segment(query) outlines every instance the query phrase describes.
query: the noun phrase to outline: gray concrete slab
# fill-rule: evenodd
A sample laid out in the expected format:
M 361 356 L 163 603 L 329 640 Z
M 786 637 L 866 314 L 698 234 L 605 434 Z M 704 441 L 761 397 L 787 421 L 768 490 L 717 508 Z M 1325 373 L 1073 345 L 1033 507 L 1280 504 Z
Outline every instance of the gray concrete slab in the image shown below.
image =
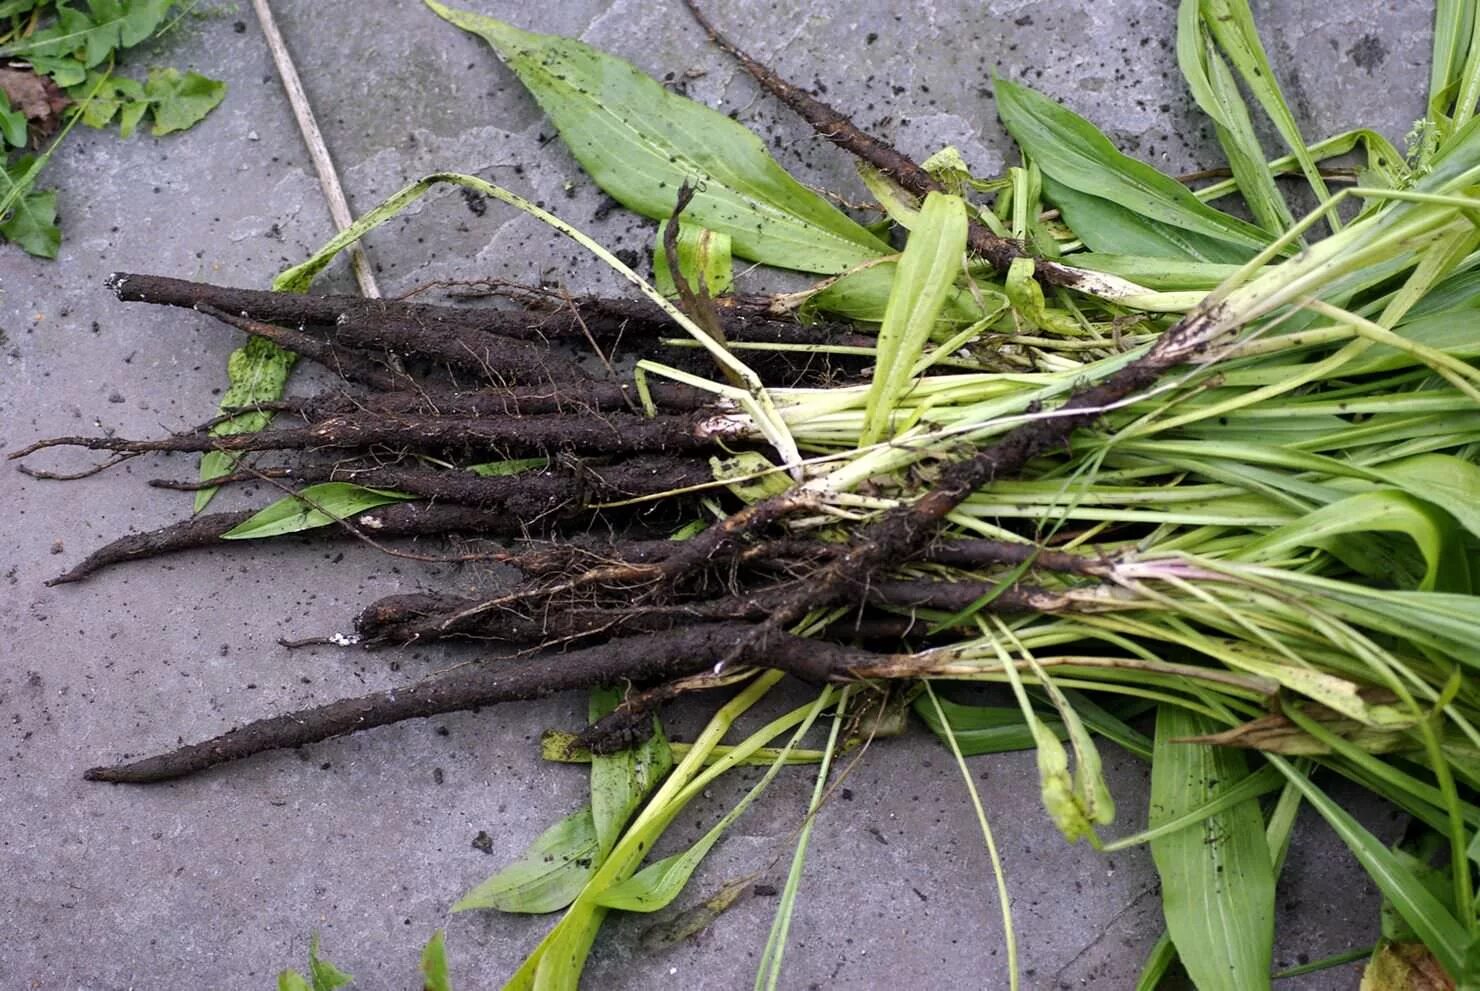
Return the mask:
M 362 547 L 284 545 L 123 567 L 81 585 L 48 590 L 41 583 L 105 538 L 182 517 L 189 501 L 144 487 L 145 478 L 190 473 L 186 459 L 141 459 L 100 478 L 50 485 L 0 470 L 7 523 L 0 582 L 0 987 L 41 989 L 268 988 L 280 967 L 303 965 L 309 932 L 366 988 L 412 987 L 417 950 L 435 927 L 445 926 L 459 988 L 496 987 L 550 923 L 493 914 L 447 916 L 450 902 L 583 800 L 583 771 L 539 762 L 535 744 L 542 728 L 577 724 L 585 705 L 577 697 L 408 723 L 146 789 L 86 785 L 84 766 L 213 734 L 254 716 L 418 678 L 456 656 L 430 649 L 398 655 L 283 650 L 275 639 L 343 628 L 358 604 L 384 593 L 480 580 L 471 572 L 390 559 Z M 192 65 L 231 83 L 226 103 L 196 130 L 164 140 L 76 134 L 46 175 L 61 191 L 66 241 L 55 263 L 0 249 L 0 450 L 46 435 L 102 429 L 143 436 L 208 417 L 234 335 L 193 315 L 117 305 L 101 287 L 108 271 L 134 269 L 259 287 L 330 234 L 328 216 L 248 5 L 201 6 L 160 50 L 134 61 Z M 997 170 L 1011 155 L 990 101 L 989 71 L 1025 78 L 1098 121 L 1126 147 L 1172 172 L 1217 161 L 1207 128 L 1185 101 L 1170 47 L 1176 6 L 1166 0 L 885 3 L 880 0 L 737 0 L 716 13 L 739 40 L 918 156 L 954 141 L 980 172 Z M 532 102 L 483 45 L 440 22 L 417 3 L 281 0 L 275 5 L 357 209 L 432 168 L 477 171 L 547 204 L 613 246 L 646 250 L 652 226 L 619 213 L 598 219 L 599 195 L 558 145 Z M 1003 986 L 1004 952 L 989 872 L 957 772 L 942 750 L 919 734 L 874 746 L 817 826 L 785 969 L 784 987 Z M 1155 875 L 1141 851 L 1106 857 L 1062 843 L 1041 811 L 1028 755 L 972 760 L 1005 857 L 1027 987 L 1128 987 L 1160 927 Z M 1422 108 L 1429 31 L 1426 4 L 1289 0 L 1256 4 L 1276 64 L 1311 135 L 1367 123 L 1399 140 Z M 710 48 L 675 3 L 587 0 L 545 4 L 468 0 L 469 5 L 536 30 L 578 34 L 658 75 L 689 73 L 692 96 L 737 111 L 805 181 L 856 192 L 849 161 L 798 125 Z M 475 217 L 457 195 L 436 195 L 370 240 L 388 293 L 440 277 L 556 277 L 575 289 L 612 287 L 609 275 L 530 221 L 495 207 Z M 638 948 L 644 918 L 615 918 L 600 938 L 589 971 L 590 987 L 733 988 L 750 982 L 774 904 L 760 897 L 742 905 L 696 942 L 654 957 Z M 1376 893 L 1319 824 L 1304 821 L 1283 881 L 1277 963 L 1317 958 L 1373 939 Z M 786 853 L 811 781 L 789 772 L 719 846 L 690 889 L 696 895 Z M 1107 766 L 1129 831 L 1143 819 L 1146 774 L 1132 758 L 1110 753 Z M 676 829 L 690 838 L 739 795 L 740 781 L 720 787 Z M 1288 984 L 1308 989 L 1355 986 L 1351 968 Z M 1373 828 L 1392 834 L 1391 812 L 1346 795 Z M 692 732 L 701 709 L 677 711 L 673 723 Z M 493 839 L 488 855 L 470 843 L 481 829 Z M 341 269 L 325 285 L 349 287 Z

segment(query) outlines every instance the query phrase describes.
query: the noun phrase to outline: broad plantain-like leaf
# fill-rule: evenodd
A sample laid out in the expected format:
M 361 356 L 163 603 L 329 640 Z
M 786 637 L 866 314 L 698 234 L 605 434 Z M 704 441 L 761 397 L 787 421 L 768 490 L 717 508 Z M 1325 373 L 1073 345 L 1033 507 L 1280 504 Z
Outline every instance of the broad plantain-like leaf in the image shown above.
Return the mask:
M 888 304 L 898 262 L 892 260 L 872 265 L 839 278 L 811 297 L 803 306 L 801 311 L 803 318 L 822 313 L 857 322 L 878 323 L 882 321 Z M 966 289 L 954 287 L 950 292 L 938 318 L 935 333 L 938 337 L 958 327 L 973 323 L 985 315 L 983 308 Z
M 1097 226 L 1106 216 L 1127 213 L 1145 220 L 1147 232 L 1134 245 L 1116 244 L 1106 249 L 1124 253 L 1187 257 L 1158 242 L 1176 238 L 1190 247 L 1186 250 L 1196 260 L 1222 262 L 1247 260 L 1269 243 L 1270 235 L 1258 227 L 1204 205 L 1176 180 L 1122 153 L 1090 122 L 1032 89 L 998 77 L 996 87 L 999 114 L 1009 132 L 1043 173 L 1045 196 L 1061 207 L 1072 230 L 1094 249 Z M 1096 212 L 1077 221 L 1073 212 L 1088 213 L 1093 208 Z M 1100 203 L 1085 202 L 1086 196 Z
M 511 913 L 542 914 L 561 910 L 570 905 L 597 870 L 600 849 L 591 807 L 587 806 L 561 820 L 541 834 L 519 858 L 465 894 L 451 909 L 455 912 L 484 907 Z
M 1091 250 L 1091 256 L 1102 251 L 1129 254 L 1169 260 L 1234 265 L 1247 260 L 1253 253 L 1228 243 L 1205 237 L 1193 231 L 1158 221 L 1111 200 L 1083 193 L 1045 174 L 1043 181 L 1044 197 L 1058 207 L 1070 228 Z
M 705 228 L 731 236 L 734 254 L 770 265 L 817 273 L 834 274 L 889 252 L 888 246 L 784 171 L 766 151 L 760 138 L 726 116 L 670 91 L 627 62 L 572 39 L 526 32 L 495 19 L 449 8 L 433 0 L 426 4 L 447 21 L 484 38 L 520 79 L 552 121 L 576 159 L 599 186 L 625 207 L 657 220 L 671 215 L 679 187 L 687 181 L 698 188 L 684 215 Z
M 415 497 L 406 494 L 375 489 L 344 482 L 327 482 L 308 486 L 299 493 L 276 501 L 222 535 L 221 539 L 253 539 L 280 535 L 325 526 L 362 511 L 391 503 L 410 500 Z
M 1275 878 L 1259 802 L 1251 798 L 1206 818 L 1199 823 L 1151 840 L 1151 852 L 1161 878 L 1164 915 L 1172 941 L 1198 991 L 1251 991 L 1270 987 L 1274 918 Z M 1212 721 L 1166 703 L 1159 708 L 1152 765 L 1150 826 L 1154 826 L 1207 804 L 1248 776 L 1245 758 L 1239 751 L 1175 741 L 1214 730 Z
M 911 372 L 920 357 L 963 265 L 968 225 L 965 204 L 960 197 L 933 192 L 928 195 L 898 266 L 878 336 L 876 364 L 866 402 L 865 423 L 860 445 L 872 444 L 892 434 L 891 424 L 898 402 L 911 386 Z

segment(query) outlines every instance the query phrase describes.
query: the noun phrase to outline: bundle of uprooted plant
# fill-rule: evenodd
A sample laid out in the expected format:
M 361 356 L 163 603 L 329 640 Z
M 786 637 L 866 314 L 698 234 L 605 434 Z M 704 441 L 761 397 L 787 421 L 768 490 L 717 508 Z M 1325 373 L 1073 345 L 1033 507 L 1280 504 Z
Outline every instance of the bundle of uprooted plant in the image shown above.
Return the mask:
M 263 720 L 174 752 L 87 773 L 97 781 L 148 782 L 397 720 L 580 688 L 593 689 L 591 727 L 545 741 L 548 757 L 592 762 L 592 800 L 457 907 L 565 913 L 510 986 L 572 987 L 607 910 L 652 911 L 672 903 L 715 840 L 785 763 L 821 765 L 756 984 L 775 986 L 812 820 L 838 753 L 912 707 L 957 756 L 1036 746 L 1045 808 L 1065 836 L 1115 848 L 1148 841 L 1162 878 L 1168 931 L 1145 968 L 1149 988 L 1178 956 L 1199 988 L 1251 988 L 1269 984 L 1275 884 L 1297 809 L 1309 802 L 1358 858 L 1393 909 L 1368 974 L 1439 973 L 1464 986 L 1480 978 L 1473 868 L 1480 855 L 1480 694 L 1469 676 L 1480 662 L 1480 369 L 1480 252 L 1479 27 L 1474 2 L 1438 2 L 1430 108 L 1406 156 L 1367 129 L 1305 144 L 1285 105 L 1243 0 L 1183 0 L 1176 53 L 1197 104 L 1214 119 L 1231 178 L 1197 190 L 1118 153 L 1091 124 L 1024 86 L 996 80 L 998 109 L 1024 156 L 1004 177 L 980 181 L 951 148 L 917 165 L 705 29 L 768 90 L 855 156 L 884 217 L 865 228 L 786 175 L 745 128 L 576 41 L 527 33 L 429 2 L 439 15 L 487 39 L 538 100 L 591 178 L 623 205 L 660 221 L 653 286 L 577 230 L 513 194 L 469 175 L 434 174 L 396 194 L 265 293 L 122 273 L 111 281 L 120 299 L 194 308 L 254 335 L 233 360 L 221 417 L 197 430 L 150 441 L 80 436 L 43 441 L 116 453 L 204 452 L 196 500 L 238 481 L 266 481 L 290 494 L 259 512 L 215 513 L 108 544 L 57 580 L 73 582 L 109 565 L 229 540 L 311 532 L 427 559 L 495 559 L 522 568 L 523 582 L 485 596 L 398 595 L 369 605 L 349 640 L 372 646 L 457 637 L 516 649 L 410 687 Z M 501 302 L 479 308 L 301 294 L 341 250 L 432 187 L 449 182 L 529 212 L 590 250 L 638 288 L 640 298 L 612 300 L 488 283 Z M 643 866 L 654 839 L 720 773 L 757 761 L 771 770 L 734 811 L 685 852 Z M 1110 842 L 1097 835 L 1115 813 L 1100 773 L 1097 736 L 1151 761 L 1150 828 Z M 1402 846 L 1384 847 L 1321 789 L 1345 777 L 1394 801 L 1415 823 Z M 729 684 L 739 689 L 692 744 L 667 744 L 655 719 L 667 699 Z M 815 700 L 727 747 L 729 725 L 788 675 L 820 686 Z M 732 257 L 826 276 L 808 291 L 760 298 L 730 292 Z M 342 375 L 344 386 L 309 398 L 280 398 L 297 356 Z M 1004 683 L 1010 707 L 966 706 L 940 698 L 939 681 Z M 701 926 L 747 889 L 746 878 L 658 933 L 660 941 Z M 1243 93 L 1272 121 L 1291 154 L 1266 162 Z M 1317 208 L 1297 223 L 1277 176 L 1301 177 Z M 447 551 L 398 539 L 456 533 L 506 539 Z M 646 355 L 625 372 L 607 360 L 617 338 Z M 796 749 L 817 720 L 832 724 L 825 749 Z M 1238 194 L 1250 222 L 1207 205 Z M 971 791 L 1002 892 L 988 817 Z

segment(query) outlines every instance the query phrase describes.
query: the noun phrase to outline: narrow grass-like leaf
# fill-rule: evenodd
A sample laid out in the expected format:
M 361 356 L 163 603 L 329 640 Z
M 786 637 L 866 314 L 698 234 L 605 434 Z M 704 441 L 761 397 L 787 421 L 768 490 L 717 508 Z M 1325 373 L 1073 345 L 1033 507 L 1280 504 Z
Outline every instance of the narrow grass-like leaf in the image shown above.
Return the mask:
M 1177 958 L 1177 952 L 1168 933 L 1164 930 L 1149 953 L 1138 976 L 1134 991 L 1157 991 L 1163 979 Z
M 1453 101 L 1459 90 L 1459 83 L 1471 39 L 1472 23 L 1475 16 L 1474 0 L 1436 0 L 1428 105 L 1432 114 L 1451 114 Z
M 920 217 L 899 262 L 878 337 L 876 364 L 866 404 L 865 423 L 860 445 L 873 444 L 888 434 L 898 401 L 911 384 L 911 372 L 928 341 L 942 307 L 963 265 L 968 224 L 964 201 L 948 194 L 930 193 L 922 207 Z
M 665 907 L 680 894 L 694 871 L 725 832 L 767 788 L 787 761 L 786 757 L 808 731 L 831 699 L 831 693 L 823 692 L 818 698 L 787 744 L 774 759 L 764 775 L 742 798 L 738 803 L 696 842 L 683 851 L 650 864 L 632 876 L 597 895 L 596 902 L 604 907 L 639 912 L 653 912 Z
M 1249 798 L 1198 823 L 1150 841 L 1152 854 L 1162 881 L 1163 908 L 1169 934 L 1186 969 L 1200 991 L 1252 991 L 1270 986 L 1275 890 L 1272 863 L 1257 799 Z M 1153 828 L 1207 805 L 1248 776 L 1243 753 L 1229 749 L 1173 742 L 1215 729 L 1211 721 L 1169 705 L 1158 710 L 1151 788 L 1151 821 Z
M 490 908 L 512 913 L 539 914 L 558 911 L 570 905 L 597 870 L 601 853 L 591 807 L 587 807 L 558 821 L 535 840 L 521 857 L 463 895 L 452 907 L 453 912 Z
M 1324 202 L 1330 195 L 1281 91 L 1259 37 L 1247 0 L 1199 0 L 1203 23 L 1281 135 L 1319 199 Z M 1332 232 L 1340 229 L 1339 218 L 1333 213 L 1327 215 Z
M 1232 786 L 1211 797 L 1206 804 L 1161 821 L 1156 826 L 1105 844 L 1102 850 L 1110 852 L 1143 844 L 1194 825 L 1250 799 L 1256 799 L 1283 786 L 1283 779 L 1275 769 L 1266 767 L 1241 779 Z
M 1211 291 L 1239 270 L 1237 265 L 1127 254 L 1116 254 L 1096 250 L 1073 255 L 1075 267 L 1119 276 L 1150 289 L 1173 291 L 1196 290 Z
M 1278 189 L 1236 83 L 1221 56 L 1205 37 L 1200 15 L 1201 0 L 1182 0 L 1178 15 L 1177 56 L 1180 69 L 1198 106 L 1213 119 L 1217 138 L 1227 157 L 1236 182 L 1257 222 L 1270 233 L 1279 233 L 1294 225 L 1294 220 L 1284 199 Z
M 958 740 L 953 723 L 937 697 L 931 684 L 926 679 L 924 697 L 931 703 L 930 709 L 954 757 L 961 774 L 980 828 L 993 873 L 1003 923 L 1010 991 L 1017 991 L 1019 984 L 1018 951 L 1009 894 L 1001 860 L 984 806 Z
M 557 128 L 574 157 L 601 188 L 626 207 L 656 220 L 670 216 L 678 189 L 685 182 L 698 184 L 686 215 L 705 228 L 730 235 L 735 255 L 769 264 L 808 272 L 835 273 L 889 252 L 888 246 L 787 174 L 766 151 L 760 139 L 729 117 L 670 91 L 627 62 L 572 39 L 525 32 L 503 22 L 425 0 L 439 16 L 486 40 L 524 83 Z
M 1443 967 L 1457 980 L 1475 977 L 1473 963 L 1467 959 L 1477 941 L 1412 870 L 1323 791 L 1297 772 L 1282 758 L 1273 755 L 1270 760 L 1299 789 L 1310 804 L 1327 822 L 1357 859 L 1384 897 L 1421 938 Z
M 298 493 L 276 501 L 222 535 L 221 540 L 255 539 L 297 532 L 328 525 L 363 511 L 391 503 L 412 500 L 415 496 L 391 491 L 374 489 L 347 482 L 329 482 L 307 486 Z
M 831 769 L 832 760 L 838 749 L 839 735 L 845 721 L 849 688 L 844 688 L 838 701 L 825 750 L 827 756 L 819 766 L 805 820 L 798 834 L 794 853 L 757 971 L 754 986 L 757 991 L 777 991 L 782 962 L 800 886 L 802 872 L 813 826 L 824 795 L 824 791 Z

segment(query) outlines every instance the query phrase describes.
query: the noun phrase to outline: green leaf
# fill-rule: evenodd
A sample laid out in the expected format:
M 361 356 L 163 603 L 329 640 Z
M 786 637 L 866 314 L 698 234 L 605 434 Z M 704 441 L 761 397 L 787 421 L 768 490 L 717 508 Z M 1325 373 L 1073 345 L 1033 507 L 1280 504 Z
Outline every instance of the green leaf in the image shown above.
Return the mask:
M 1124 254 L 1113 254 L 1095 250 L 1073 255 L 1073 263 L 1076 267 L 1120 276 L 1149 289 L 1174 291 L 1183 290 L 1212 290 L 1240 269 L 1237 265 Z
M 642 744 L 613 753 L 593 755 L 590 770 L 591 808 L 601 859 L 612 849 L 631 816 L 673 766 L 672 752 L 658 722 L 654 718 L 652 734 Z M 610 688 L 592 689 L 589 706 L 589 717 L 592 723 L 614 710 L 623 697 L 622 690 Z
M 424 949 L 421 958 L 421 969 L 425 991 L 453 991 L 445 954 L 445 931 L 438 928 Z
M 454 912 L 485 908 L 511 913 L 540 914 L 558 911 L 570 905 L 596 871 L 601 852 L 590 805 L 558 822 L 541 834 L 519 858 L 468 892 L 451 907 Z
M 1356 858 L 1387 901 L 1419 936 L 1445 970 L 1457 980 L 1473 975 L 1467 956 L 1477 944 L 1465 927 L 1428 888 L 1421 878 L 1323 791 L 1299 774 L 1282 758 L 1270 756 L 1270 760 L 1299 789 L 1310 804 L 1329 824 Z
M 730 236 L 735 255 L 775 266 L 826 274 L 837 273 L 889 252 L 888 246 L 788 175 L 769 155 L 759 138 L 726 116 L 670 91 L 626 62 L 571 39 L 525 32 L 495 19 L 451 9 L 432 0 L 426 2 L 442 18 L 487 40 L 540 104 L 579 163 L 604 191 L 628 208 L 654 219 L 666 219 L 672 212 L 678 190 L 685 181 L 698 186 L 685 215 L 701 226 Z
M 1469 591 L 1470 583 L 1466 559 L 1462 553 L 1449 553 L 1460 549 L 1457 528 L 1448 514 L 1409 494 L 1397 492 L 1367 492 L 1330 503 L 1244 547 L 1239 556 L 1247 560 L 1270 559 L 1298 546 L 1320 546 L 1371 577 L 1392 579 L 1402 569 L 1372 541 L 1343 541 L 1334 538 L 1353 533 L 1394 532 L 1408 536 L 1418 547 L 1426 566 L 1418 585 L 1419 590 Z
M 266 339 L 254 336 L 229 356 L 227 366 L 228 387 L 222 397 L 219 407 L 224 410 L 274 401 L 281 397 L 288 375 L 297 359 L 297 355 L 279 347 Z M 272 418 L 271 412 L 251 412 L 238 415 L 213 427 L 211 433 L 216 436 L 255 432 L 264 428 Z M 199 475 L 203 482 L 229 473 L 237 461 L 237 455 L 213 450 L 203 455 L 200 462 Z M 217 489 L 199 489 L 195 495 L 194 510 L 198 514 L 209 502 Z
M 804 316 L 820 312 L 856 322 L 881 323 L 889 302 L 898 264 L 892 260 L 875 264 L 837 279 L 813 295 L 803 309 Z M 976 322 L 984 316 L 983 309 L 967 290 L 953 286 L 939 316 L 935 330 L 937 334 Z
M 713 476 L 718 481 L 727 482 L 729 490 L 747 504 L 753 504 L 791 489 L 791 479 L 760 452 L 743 451 L 727 456 L 711 456 L 709 462 Z
M 1247 0 L 1200 0 L 1201 20 L 1279 132 L 1300 166 L 1301 170 L 1321 201 L 1329 200 L 1329 193 L 1282 93 L 1259 37 Z M 1333 231 L 1340 227 L 1333 214 L 1328 215 Z
M 1188 241 L 1202 246 L 1200 261 L 1244 261 L 1268 244 L 1269 235 L 1257 227 L 1202 204 L 1180 183 L 1145 164 L 1121 154 L 1099 130 L 1083 118 L 1033 90 L 999 77 L 996 81 L 998 111 L 1006 127 L 1025 152 L 1043 171 L 1045 194 L 1065 211 L 1065 218 L 1082 240 L 1092 228 L 1077 224 L 1070 215 L 1070 207 L 1058 199 L 1059 188 L 1103 201 L 1102 211 L 1114 206 L 1182 234 Z M 1138 254 L 1164 254 L 1120 246 L 1112 250 Z
M 350 983 L 353 978 L 319 956 L 319 937 L 315 934 L 311 939 L 309 951 L 309 972 L 311 980 L 311 991 L 333 991 Z M 279 978 L 279 987 L 283 987 L 283 977 L 289 975 L 301 983 L 288 985 L 295 989 L 302 987 L 307 991 L 309 985 L 302 983 L 304 979 L 292 971 L 285 971 Z
M 1472 535 L 1480 536 L 1480 466 L 1453 455 L 1432 453 L 1401 460 L 1373 469 L 1379 475 L 1409 492 L 1447 511 Z
M 331 524 L 360 512 L 386 504 L 414 499 L 411 495 L 391 491 L 379 490 L 344 482 L 328 482 L 308 486 L 298 493 L 276 501 L 220 536 L 225 540 L 262 538 L 297 532 Z
M 892 421 L 898 401 L 911 386 L 911 372 L 920 357 L 949 294 L 963 267 L 968 224 L 965 203 L 960 197 L 933 192 L 926 197 L 917 222 L 898 265 L 878 336 L 876 363 L 866 401 L 865 424 L 859 446 L 870 445 L 892 434 Z
M 1161 878 L 1164 915 L 1173 945 L 1199 991 L 1249 991 L 1270 986 L 1276 880 L 1258 801 L 1250 798 L 1191 826 L 1151 840 L 1151 852 Z M 1241 751 L 1174 741 L 1215 730 L 1216 723 L 1175 706 L 1161 705 L 1158 711 L 1151 782 L 1150 821 L 1152 827 L 1207 805 L 1248 776 L 1247 765 Z
M 1182 0 L 1178 18 L 1177 55 L 1179 66 L 1199 107 L 1213 119 L 1217 138 L 1227 157 L 1236 182 L 1257 222 L 1269 233 L 1279 234 L 1295 224 L 1284 198 L 1277 187 L 1237 85 L 1224 61 L 1205 36 L 1199 12 L 1200 0 Z
M 1018 316 L 1029 325 L 1049 332 L 1071 336 L 1077 336 L 1083 332 L 1081 325 L 1069 314 L 1062 310 L 1048 307 L 1042 287 L 1034 277 L 1036 265 L 1033 259 L 1028 257 L 1018 257 L 1011 262 L 1004 284 L 1004 290 Z
M 1022 711 L 1016 707 L 962 705 L 938 696 L 939 707 L 943 710 L 960 749 L 965 756 L 1026 750 L 1036 745 L 1033 732 L 1024 720 Z M 947 743 L 946 728 L 941 722 L 929 697 L 921 694 L 912 702 L 913 710 L 939 739 Z M 1047 728 L 1061 740 L 1067 737 L 1067 731 L 1058 719 L 1043 720 Z
M 172 68 L 151 70 L 144 86 L 145 94 L 151 105 L 153 124 L 152 133 L 157 136 L 187 129 L 198 123 L 223 100 L 226 92 L 226 84 L 192 71 L 183 74 Z
M 106 127 L 122 111 L 123 117 L 120 123 L 120 137 L 130 137 L 139 120 L 148 109 L 144 86 L 136 80 L 92 71 L 84 81 L 69 89 L 68 95 L 81 109 L 80 119 L 83 124 L 96 128 Z
M 667 906 L 680 894 L 693 872 L 723 834 L 769 786 L 783 766 L 787 766 L 789 755 L 830 701 L 830 691 L 823 691 L 807 710 L 801 724 L 776 757 L 760 780 L 698 841 L 682 852 L 659 860 L 596 894 L 595 903 L 605 908 L 641 912 L 652 912 Z M 741 742 L 740 747 L 753 747 L 773 736 L 774 723 Z M 836 735 L 835 731 L 821 762 L 824 777 L 829 759 L 835 748 Z M 670 810 L 669 817 L 678 811 L 676 806 Z
M 87 77 L 87 67 L 81 59 L 70 56 L 60 57 L 48 57 L 36 55 L 26 55 L 27 60 L 38 73 L 48 76 L 60 87 L 64 89 L 80 84 Z
M 1223 241 L 1208 238 L 1192 231 L 1152 219 L 1111 200 L 1083 193 L 1044 175 L 1043 186 L 1046 198 L 1060 209 L 1067 225 L 1091 249 L 1090 258 L 1103 251 L 1185 262 L 1198 262 L 1229 265 L 1246 261 L 1252 253 Z
M 12 108 L 8 98 L 4 92 L 0 90 L 0 147 L 6 144 L 16 147 L 24 147 L 28 140 L 28 122 L 24 112 L 17 108 Z
M 690 287 L 711 297 L 717 297 L 730 292 L 733 285 L 732 245 L 730 235 L 680 222 L 676 245 L 680 271 Z M 653 258 L 655 288 L 665 296 L 674 297 L 678 292 L 669 267 L 664 241 L 669 219 L 659 223 Z
M 36 32 L 23 42 L 4 48 L 6 54 L 21 55 L 39 63 L 75 57 L 83 68 L 91 68 L 104 62 L 117 50 L 134 46 L 154 34 L 173 5 L 175 0 L 87 0 L 87 12 L 81 11 L 63 2 L 57 4 L 57 20 L 53 25 Z
M 512 459 L 480 463 L 466 466 L 467 470 L 481 477 L 507 477 L 547 467 L 551 459 L 544 457 L 532 457 L 534 458 Z
M 60 243 L 60 231 L 56 224 L 56 193 L 52 191 L 34 192 L 32 188 L 36 172 L 36 158 L 24 154 L 7 165 L 0 161 L 0 200 L 9 203 L 8 212 L 0 212 L 0 235 L 34 256 L 51 259 L 56 257 Z
M 18 14 L 27 13 L 49 0 L 0 0 L 0 17 L 11 17 Z
M 120 124 L 120 138 L 129 139 L 146 114 L 153 114 L 153 134 L 157 136 L 190 128 L 201 120 L 225 98 L 226 85 L 192 71 L 183 74 L 172 68 L 151 70 L 145 83 L 92 71 L 84 81 L 70 88 L 69 95 L 81 108 L 81 119 L 84 124 L 96 128 L 105 127 L 117 117 Z
M 1471 37 L 1475 6 L 1470 0 L 1436 0 L 1428 104 L 1431 114 L 1450 114 L 1452 100 L 1458 92 L 1459 83 Z
M 305 978 L 297 972 L 292 970 L 284 970 L 278 974 L 277 981 L 278 991 L 313 991 Z

